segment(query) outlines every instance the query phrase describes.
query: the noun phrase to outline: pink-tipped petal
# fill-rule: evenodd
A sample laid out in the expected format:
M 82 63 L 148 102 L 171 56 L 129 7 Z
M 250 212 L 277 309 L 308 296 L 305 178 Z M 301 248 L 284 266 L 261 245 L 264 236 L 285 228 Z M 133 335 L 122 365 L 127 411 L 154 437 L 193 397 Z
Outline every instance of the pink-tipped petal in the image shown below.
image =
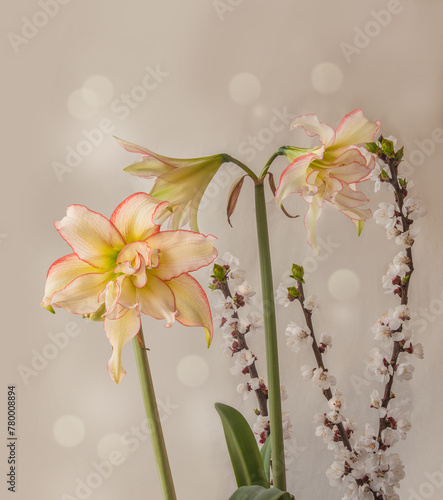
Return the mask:
M 106 285 L 113 275 L 112 271 L 108 271 L 110 272 L 86 274 L 80 276 L 69 283 L 66 287 L 59 291 L 54 293 L 50 304 L 56 307 L 63 308 L 69 312 L 76 314 L 91 314 L 95 312 L 101 304 L 100 296 L 106 287 Z
M 151 273 L 149 274 L 146 285 L 142 288 L 136 290 L 137 301 L 139 302 L 141 311 L 145 314 L 157 319 L 165 319 L 167 327 L 171 327 L 175 320 L 176 305 L 174 296 L 170 288 L 160 279 Z
M 182 230 L 175 231 L 166 231 L 158 233 L 148 238 L 147 242 L 151 249 L 159 251 L 159 265 L 157 269 L 151 271 L 162 280 L 166 281 L 179 276 L 184 273 L 194 271 L 211 263 L 217 256 L 217 252 L 213 245 L 216 238 L 211 235 L 204 235 L 190 231 Z
M 110 319 L 105 316 L 104 323 L 104 329 L 113 349 L 112 355 L 107 365 L 108 372 L 113 380 L 116 384 L 120 383 L 126 372 L 122 366 L 121 355 L 123 346 L 135 336 L 140 331 L 140 312 L 136 309 L 127 309 L 123 315 L 117 319 Z
M 111 221 L 123 237 L 127 244 L 136 241 L 142 241 L 159 231 L 160 227 L 152 221 L 159 209 L 163 209 L 169 203 L 160 201 L 145 193 L 136 193 L 126 199 L 116 208 L 111 217 Z
M 315 154 L 312 153 L 304 155 L 297 158 L 284 170 L 280 178 L 280 182 L 275 194 L 275 199 L 278 204 L 281 205 L 287 196 L 292 193 L 301 193 L 306 183 L 306 179 L 310 165 L 317 157 Z
M 381 121 L 371 122 L 364 117 L 361 108 L 353 111 L 344 117 L 337 128 L 335 134 L 334 148 L 338 148 L 346 146 L 362 144 L 373 141 L 379 130 L 381 125 Z
M 96 213 L 81 205 L 70 205 L 67 210 L 67 214 L 61 221 L 55 222 L 55 227 L 80 259 L 100 269 L 110 269 L 118 253 L 124 246 L 125 242 L 120 233 L 110 221 L 100 214 Z
M 84 274 L 99 273 L 102 271 L 79 259 L 76 254 L 70 254 L 55 261 L 50 267 L 47 274 L 47 278 L 45 288 L 45 295 L 41 305 L 45 308 L 51 304 L 52 298 L 55 293 L 63 289 L 71 282 L 75 279 Z
M 206 295 L 202 288 L 194 278 L 187 274 L 182 275 L 166 283 L 170 288 L 174 294 L 176 301 L 176 307 L 178 312 L 177 321 L 186 326 L 203 327 L 205 331 L 208 348 L 213 337 L 213 325 L 211 312 L 208 300 Z
M 317 115 L 313 114 L 303 115 L 295 118 L 291 124 L 291 130 L 298 127 L 303 127 L 308 135 L 312 137 L 314 136 L 318 136 L 321 143 L 326 147 L 333 143 L 334 137 L 335 136 L 334 129 L 328 125 L 324 123 L 319 121 Z

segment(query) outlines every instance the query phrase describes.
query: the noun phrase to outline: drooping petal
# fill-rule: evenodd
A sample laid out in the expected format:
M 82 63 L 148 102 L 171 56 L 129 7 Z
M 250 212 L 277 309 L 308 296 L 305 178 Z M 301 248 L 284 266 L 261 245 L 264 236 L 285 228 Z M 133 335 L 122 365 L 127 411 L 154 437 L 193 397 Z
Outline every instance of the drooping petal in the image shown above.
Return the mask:
M 174 294 L 176 302 L 176 307 L 178 312 L 177 321 L 186 326 L 192 326 L 203 327 L 205 331 L 208 348 L 213 337 L 213 327 L 211 311 L 207 297 L 202 288 L 196 280 L 188 274 L 182 274 L 181 276 L 166 282 Z
M 139 332 L 140 328 L 140 311 L 135 307 L 134 309 L 127 309 L 125 313 L 118 319 L 110 319 L 106 317 L 104 320 L 104 327 L 107 336 L 113 348 L 113 353 L 107 365 L 108 371 L 111 377 L 116 384 L 120 383 L 126 372 L 123 368 L 121 360 L 121 354 L 123 346 Z
M 307 231 L 308 237 L 308 244 L 313 248 L 315 258 L 318 254 L 317 241 L 317 233 L 316 229 L 317 221 L 321 214 L 322 208 L 317 202 L 315 195 L 312 201 L 310 204 L 309 209 L 304 218 L 304 224 Z
M 313 114 L 309 114 L 307 115 L 303 115 L 295 118 L 291 124 L 291 130 L 298 127 L 303 127 L 309 136 L 318 136 L 321 143 L 327 148 L 333 143 L 335 134 L 333 128 L 328 125 L 324 123 L 319 121 L 317 115 Z
M 276 202 L 280 205 L 289 194 L 294 193 L 301 193 L 305 185 L 309 167 L 312 162 L 317 156 L 311 152 L 310 154 L 304 155 L 297 158 L 284 170 L 280 178 L 280 182 L 275 194 Z
M 69 283 L 66 287 L 59 291 L 54 293 L 51 302 L 51 306 L 63 308 L 69 312 L 76 314 L 92 314 L 98 309 L 102 302 L 100 296 L 105 288 L 107 283 L 114 277 L 112 270 L 107 272 L 86 274 L 80 276 Z
M 115 210 L 112 215 L 110 220 L 118 230 L 127 244 L 136 241 L 142 241 L 159 231 L 160 227 L 152 222 L 159 211 L 163 210 L 168 203 L 160 201 L 145 193 L 135 193 L 122 202 Z
M 174 296 L 170 288 L 160 279 L 151 273 L 149 273 L 146 285 L 142 288 L 136 290 L 137 301 L 139 302 L 141 311 L 145 314 L 157 319 L 165 319 L 167 322 L 165 326 L 168 327 L 172 326 L 175 320 L 176 305 Z
M 45 294 L 41 305 L 45 308 L 50 305 L 54 293 L 62 290 L 71 282 L 75 279 L 84 274 L 99 273 L 102 271 L 79 259 L 76 254 L 70 254 L 59 259 L 52 264 L 48 270 L 45 288 Z
M 152 269 L 151 272 L 164 281 L 180 276 L 181 274 L 196 270 L 211 263 L 217 256 L 217 252 L 212 243 L 217 239 L 211 235 L 204 235 L 190 231 L 182 230 L 175 231 L 164 231 L 156 234 L 148 238 L 147 242 L 151 249 L 159 251 L 159 265 L 157 269 Z
M 344 117 L 337 128 L 335 134 L 334 148 L 338 148 L 346 146 L 362 144 L 373 141 L 379 130 L 381 125 L 381 121 L 371 122 L 364 117 L 361 108 L 353 111 Z
M 59 233 L 71 247 L 79 258 L 97 268 L 107 270 L 113 267 L 113 263 L 118 253 L 124 246 L 125 242 L 120 233 L 110 221 L 100 214 L 96 213 L 81 205 L 70 205 L 67 210 L 67 214 L 61 221 L 55 222 L 55 226 Z

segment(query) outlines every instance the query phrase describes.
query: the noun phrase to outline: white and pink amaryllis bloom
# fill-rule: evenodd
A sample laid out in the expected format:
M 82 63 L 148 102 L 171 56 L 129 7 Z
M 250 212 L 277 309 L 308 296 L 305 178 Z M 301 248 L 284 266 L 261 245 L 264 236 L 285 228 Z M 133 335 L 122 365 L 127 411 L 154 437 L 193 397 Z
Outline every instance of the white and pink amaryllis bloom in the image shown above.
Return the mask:
M 308 235 L 308 243 L 313 247 L 315 256 L 318 252 L 316 240 L 316 224 L 325 203 L 334 207 L 349 217 L 358 227 L 360 232 L 366 219 L 371 216 L 371 210 L 360 208 L 369 201 L 363 193 L 356 190 L 356 184 L 370 178 L 375 164 L 374 157 L 362 146 L 357 145 L 373 141 L 379 130 L 381 122 L 369 122 L 363 115 L 362 111 L 358 109 L 345 116 L 335 131 L 332 127 L 319 121 L 316 115 L 304 115 L 296 118 L 291 125 L 291 129 L 303 127 L 309 136 L 318 136 L 321 145 L 311 149 L 291 147 L 285 148 L 285 156 L 292 162 L 281 175 L 279 186 L 275 194 L 276 201 L 280 206 L 284 199 L 292 193 L 299 193 L 310 205 L 304 220 Z
M 153 222 L 159 212 L 167 206 L 167 202 L 161 203 L 146 193 L 136 193 L 121 203 L 109 219 L 81 205 L 72 205 L 68 207 L 66 216 L 54 226 L 75 252 L 54 262 L 48 271 L 44 298 L 42 302 L 43 307 L 53 312 L 53 308 L 62 308 L 72 313 L 103 320 L 106 334 L 114 350 L 108 364 L 108 370 L 114 382 L 119 383 L 126 373 L 122 366 L 121 353 L 123 346 L 139 332 L 141 324 L 141 312 L 156 319 L 166 319 L 166 327 L 171 327 L 175 320 L 186 326 L 199 326 L 204 328 L 209 346 L 213 335 L 212 317 L 207 297 L 201 286 L 189 273 L 209 264 L 218 256 L 213 244 L 215 237 L 184 230 L 160 231 L 160 226 Z

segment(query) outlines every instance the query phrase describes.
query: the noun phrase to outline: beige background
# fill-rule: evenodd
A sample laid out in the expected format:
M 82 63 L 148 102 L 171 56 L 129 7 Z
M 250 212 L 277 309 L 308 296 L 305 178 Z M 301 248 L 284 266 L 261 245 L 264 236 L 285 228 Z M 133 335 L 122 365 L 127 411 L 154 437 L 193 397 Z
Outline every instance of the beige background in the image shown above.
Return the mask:
M 443 145 L 433 140 L 442 124 L 442 2 L 430 0 L 304 2 L 251 0 L 191 1 L 78 1 L 47 3 L 51 16 L 42 13 L 44 3 L 29 0 L 5 4 L 1 21 L 3 171 L 0 220 L 3 324 L 1 430 L 5 442 L 6 384 L 16 383 L 18 399 L 18 499 L 55 500 L 74 498 L 156 500 L 161 498 L 150 445 L 143 433 L 125 448 L 118 438 L 133 433 L 144 417 L 131 345 L 124 348 L 123 361 L 128 373 L 120 386 L 114 386 L 105 369 L 111 350 L 101 325 L 86 322 L 61 311 L 54 317 L 39 307 L 48 266 L 70 250 L 51 224 L 63 217 L 67 204 L 78 203 L 109 216 L 116 205 L 133 192 L 149 189 L 149 184 L 121 172 L 134 158 L 116 145 L 112 133 L 167 155 L 188 157 L 228 151 L 258 171 L 275 149 L 283 144 L 300 144 L 302 134 L 271 132 L 270 126 L 282 128 L 281 114 L 315 113 L 335 127 L 343 115 L 360 106 L 370 120 L 382 119 L 384 135 L 395 135 L 406 148 L 415 192 L 424 198 L 430 214 L 420 222 L 421 234 L 414 248 L 417 268 L 411 287 L 411 305 L 418 314 L 418 331 L 426 350 L 426 361 L 417 361 L 413 382 L 399 386 L 398 398 L 413 398 L 409 407 L 414 430 L 398 447 L 406 464 L 407 477 L 402 484 L 402 498 L 441 498 L 443 489 L 431 484 L 427 475 L 443 468 L 441 427 L 442 331 L 441 187 Z M 323 248 L 323 260 L 313 264 L 301 221 L 285 219 L 270 200 L 269 207 L 276 286 L 294 261 L 312 269 L 309 290 L 322 296 L 324 306 L 316 319 L 319 331 L 327 330 L 336 340 L 328 362 L 348 400 L 348 412 L 360 425 L 376 416 L 367 412 L 370 385 L 364 377 L 363 362 L 374 343 L 369 326 L 394 299 L 383 294 L 380 277 L 398 248 L 372 220 L 358 240 L 351 222 L 332 210 L 325 210 L 319 226 L 320 237 L 337 248 Z M 158 397 L 163 403 L 164 426 L 179 498 L 226 500 L 235 486 L 213 402 L 222 401 L 236 406 L 253 422 L 253 400 L 243 401 L 234 388 L 243 380 L 230 374 L 219 334 L 207 352 L 202 332 L 177 326 L 169 330 L 147 317 L 144 322 Z M 324 474 L 333 457 L 314 434 L 313 414 L 326 408 L 319 390 L 300 380 L 299 365 L 313 362 L 310 351 L 295 354 L 286 349 L 283 331 L 286 323 L 298 315 L 280 307 L 282 378 L 291 397 L 283 404 L 291 411 L 294 433 L 288 484 L 299 500 L 341 499 Z M 253 286 L 259 287 L 251 186 L 246 184 L 230 229 L 224 217 L 227 187 L 237 172 L 219 173 L 199 222 L 202 232 L 217 234 L 220 254 L 228 250 L 239 256 Z M 328 291 L 327 283 L 333 272 L 345 268 L 357 274 L 360 286 L 351 300 L 339 300 Z M 127 457 L 101 480 L 93 464 L 105 461 L 116 448 Z M 64 348 L 55 350 L 50 336 L 71 328 L 71 322 L 78 326 Z M 84 155 L 75 167 L 66 163 L 67 148 L 80 148 Z M 257 337 L 251 340 L 263 374 L 262 341 Z M 77 485 L 87 480 L 96 486 L 76 497 Z M 296 198 L 289 206 L 302 214 L 307 208 Z M 386 191 L 375 197 L 369 184 L 365 191 L 379 201 L 387 197 Z M 2 446 L 1 468 L 6 473 L 6 448 Z M 125 94 L 131 95 L 132 109 L 122 103 Z M 70 438 L 75 446 L 63 446 L 59 441 Z M 147 67 L 162 73 L 154 80 Z M 207 279 L 206 269 L 198 275 L 203 284 Z M 43 355 L 54 358 L 45 363 L 36 359 Z M 252 139 L 257 138 L 257 146 L 247 150 Z M 3 474 L 1 496 L 7 493 Z M 107 133 L 93 132 L 101 125 Z M 144 81 L 150 89 L 137 88 Z M 87 136 L 97 144 L 84 143 Z

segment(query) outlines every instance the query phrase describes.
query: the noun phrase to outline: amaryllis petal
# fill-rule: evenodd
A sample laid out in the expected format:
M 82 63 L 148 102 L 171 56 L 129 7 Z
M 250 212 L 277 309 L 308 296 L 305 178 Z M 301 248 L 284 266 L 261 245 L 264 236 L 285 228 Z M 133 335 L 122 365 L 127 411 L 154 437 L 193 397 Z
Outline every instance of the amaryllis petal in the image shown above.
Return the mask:
M 203 158 L 194 164 L 176 169 L 161 176 L 157 179 L 150 193 L 154 197 L 176 204 L 187 203 L 196 196 L 202 196 L 208 185 L 223 162 Z
M 123 307 L 128 308 L 134 308 L 138 306 L 136 294 L 136 287 L 132 283 L 130 278 L 126 277 L 120 277 L 121 281 L 121 288 L 120 293 L 119 302 Z
M 151 157 L 157 160 L 165 165 L 172 167 L 172 169 L 189 165 L 193 164 L 200 160 L 204 160 L 207 158 L 201 158 L 181 159 L 163 156 L 153 152 L 146 148 L 124 140 L 116 137 L 115 138 L 117 141 L 123 148 L 129 152 L 139 153 L 147 157 Z
M 350 163 L 352 164 L 336 167 L 330 172 L 330 176 L 340 180 L 347 184 L 353 184 L 361 181 L 367 178 L 367 177 L 372 171 L 364 165 L 357 163 Z
M 136 241 L 142 241 L 159 231 L 160 227 L 152 222 L 158 211 L 162 210 L 169 203 L 160 201 L 145 193 L 136 193 L 129 197 L 118 206 L 113 213 L 110 220 L 118 230 L 127 244 Z
M 156 319 L 166 319 L 165 327 L 171 327 L 175 320 L 176 305 L 174 296 L 170 288 L 160 279 L 154 275 L 150 273 L 146 285 L 142 288 L 136 290 L 136 296 L 142 312 Z
M 280 183 L 275 193 L 275 199 L 278 204 L 281 205 L 286 197 L 290 194 L 295 192 L 301 193 L 303 188 L 306 183 L 306 178 L 308 174 L 308 168 L 317 156 L 312 153 L 297 157 L 286 169 L 285 169 L 280 178 Z
M 196 270 L 211 263 L 217 256 L 217 252 L 212 243 L 217 239 L 211 235 L 204 235 L 190 231 L 182 230 L 175 231 L 164 231 L 156 234 L 148 238 L 147 242 L 152 250 L 159 250 L 159 265 L 157 269 L 152 269 L 151 272 L 164 281 L 180 276 L 181 274 Z
M 317 239 L 317 231 L 316 229 L 317 221 L 321 214 L 322 208 L 318 204 L 316 198 L 314 197 L 312 202 L 310 203 L 308 211 L 304 218 L 304 224 L 307 231 L 308 237 L 308 244 L 313 248 L 315 258 L 318 254 Z
M 349 188 L 348 186 L 344 185 L 343 189 L 336 195 L 335 200 L 336 203 L 340 204 L 341 207 L 349 208 L 353 208 L 361 206 L 365 204 L 369 201 L 365 194 L 359 191 L 355 191 Z
M 168 165 L 153 157 L 145 157 L 142 161 L 134 163 L 122 169 L 126 172 L 136 176 L 148 179 L 155 177 L 157 177 L 174 169 L 175 167 Z
M 208 347 L 213 339 L 213 327 L 211 311 L 207 297 L 201 286 L 194 278 L 187 274 L 182 275 L 170 281 L 166 282 L 174 294 L 176 302 L 176 308 L 179 313 L 177 317 L 177 321 L 186 326 L 199 326 L 204 328 Z
M 59 259 L 52 264 L 48 271 L 45 289 L 45 294 L 41 305 L 45 308 L 50 305 L 54 293 L 63 289 L 71 282 L 75 279 L 84 274 L 101 273 L 102 271 L 79 259 L 76 254 L 70 254 Z
M 113 349 L 112 355 L 107 365 L 109 374 L 116 384 L 120 383 L 126 372 L 123 368 L 121 360 L 121 353 L 123 346 L 139 332 L 140 328 L 140 312 L 136 309 L 127 309 L 125 313 L 118 319 L 114 319 L 104 318 L 104 329 Z
M 101 273 L 83 274 L 69 283 L 66 287 L 59 291 L 54 293 L 50 304 L 55 307 L 63 308 L 69 312 L 76 314 L 90 314 L 95 312 L 99 307 L 101 303 L 100 296 L 106 287 L 106 285 L 113 275 L 112 271 Z
M 55 227 L 80 259 L 100 269 L 109 269 L 114 261 L 118 253 L 125 245 L 125 241 L 119 232 L 111 222 L 102 215 L 92 211 L 81 205 L 70 205 L 67 210 L 67 215 L 60 221 L 55 223 Z
M 291 130 L 298 127 L 303 127 L 309 136 L 318 136 L 320 141 L 326 148 L 330 146 L 334 140 L 335 134 L 334 129 L 328 125 L 324 123 L 319 121 L 317 115 L 313 114 L 299 116 L 294 119 L 290 126 Z
M 336 130 L 335 135 L 334 148 L 338 148 L 346 146 L 362 144 L 373 141 L 379 130 L 381 125 L 381 121 L 371 122 L 364 117 L 361 109 L 357 109 L 345 116 L 340 123 Z

